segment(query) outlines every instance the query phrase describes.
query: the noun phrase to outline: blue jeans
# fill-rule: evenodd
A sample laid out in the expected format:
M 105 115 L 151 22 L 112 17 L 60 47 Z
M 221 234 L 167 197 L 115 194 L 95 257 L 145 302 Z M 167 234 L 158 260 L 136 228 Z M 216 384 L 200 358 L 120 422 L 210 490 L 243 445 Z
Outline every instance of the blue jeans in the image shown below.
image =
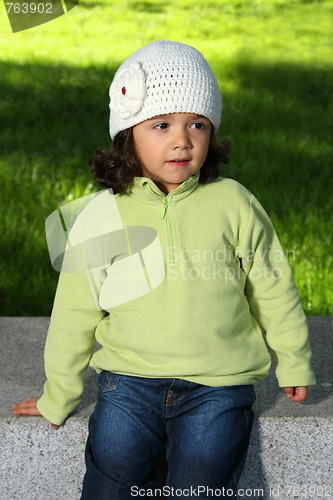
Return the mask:
M 86 448 L 86 469 L 81 500 L 127 500 L 162 497 L 154 482 L 156 461 L 161 452 L 165 452 L 169 468 L 165 492 L 168 497 L 181 498 L 198 497 L 202 498 L 232 497 L 236 498 L 236 488 L 246 456 L 253 420 L 252 405 L 255 399 L 254 391 L 251 385 L 216 387 L 205 386 L 178 379 L 158 379 L 127 376 L 104 371 L 99 375 L 99 392 L 97 404 L 89 422 L 89 435 Z M 215 497 L 214 489 L 220 490 Z M 229 492 L 223 495 L 223 488 Z M 230 494 L 231 488 L 235 493 Z

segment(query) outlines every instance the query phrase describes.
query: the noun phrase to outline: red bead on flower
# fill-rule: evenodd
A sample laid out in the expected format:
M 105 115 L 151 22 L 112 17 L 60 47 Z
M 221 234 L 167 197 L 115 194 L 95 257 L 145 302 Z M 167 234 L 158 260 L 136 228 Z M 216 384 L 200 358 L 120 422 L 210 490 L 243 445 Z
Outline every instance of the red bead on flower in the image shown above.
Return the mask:
M 125 86 L 121 88 L 123 89 L 121 91 L 124 96 L 126 93 L 126 87 Z

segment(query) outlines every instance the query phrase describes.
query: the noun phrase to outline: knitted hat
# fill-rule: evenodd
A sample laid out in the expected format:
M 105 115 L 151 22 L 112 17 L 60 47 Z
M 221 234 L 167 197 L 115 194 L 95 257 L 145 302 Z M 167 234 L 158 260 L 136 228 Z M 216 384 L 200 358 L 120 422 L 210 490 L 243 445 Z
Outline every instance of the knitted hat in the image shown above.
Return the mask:
M 162 40 L 153 42 L 133 53 L 120 67 L 116 73 L 110 88 L 110 133 L 112 140 L 118 132 L 159 115 L 182 112 L 199 114 L 211 120 L 216 132 L 220 122 L 222 103 L 217 81 L 210 67 L 202 54 L 192 47 L 176 42 Z

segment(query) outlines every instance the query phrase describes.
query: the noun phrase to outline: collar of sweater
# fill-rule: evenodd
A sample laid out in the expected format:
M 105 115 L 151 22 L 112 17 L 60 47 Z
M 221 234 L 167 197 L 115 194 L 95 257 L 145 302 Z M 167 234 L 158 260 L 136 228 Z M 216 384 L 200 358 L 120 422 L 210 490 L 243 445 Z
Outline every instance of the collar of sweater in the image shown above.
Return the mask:
M 169 193 L 167 194 L 160 190 L 152 179 L 145 177 L 135 177 L 133 185 L 130 191 L 131 196 L 139 197 L 147 201 L 154 202 L 161 202 L 165 203 L 176 202 L 186 197 L 190 194 L 197 188 L 200 175 L 199 170 L 197 173 L 189 177 L 182 183 Z

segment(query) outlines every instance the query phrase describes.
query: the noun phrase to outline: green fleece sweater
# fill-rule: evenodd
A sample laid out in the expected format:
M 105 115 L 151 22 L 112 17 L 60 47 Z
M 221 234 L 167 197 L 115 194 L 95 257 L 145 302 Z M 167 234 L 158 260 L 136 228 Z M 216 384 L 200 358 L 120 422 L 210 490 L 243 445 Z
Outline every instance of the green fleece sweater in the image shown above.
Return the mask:
M 47 381 L 37 407 L 44 417 L 55 424 L 61 424 L 78 403 L 83 392 L 86 371 L 89 363 L 98 373 L 102 370 L 142 377 L 162 377 L 179 378 L 210 386 L 253 384 L 267 376 L 270 366 L 270 356 L 265 344 L 265 337 L 277 360 L 276 374 L 280 386 L 304 386 L 314 384 L 315 378 L 310 365 L 311 354 L 306 320 L 287 260 L 268 216 L 255 197 L 236 181 L 222 178 L 206 185 L 198 184 L 199 172 L 167 195 L 160 191 L 153 181 L 144 177 L 136 178 L 132 189 L 123 194 L 113 195 L 107 190 L 98 195 L 80 214 L 71 232 L 56 295 L 45 348 L 45 362 Z M 70 251 L 80 248 L 80 270 Z M 103 347 L 92 355 L 95 339 Z

